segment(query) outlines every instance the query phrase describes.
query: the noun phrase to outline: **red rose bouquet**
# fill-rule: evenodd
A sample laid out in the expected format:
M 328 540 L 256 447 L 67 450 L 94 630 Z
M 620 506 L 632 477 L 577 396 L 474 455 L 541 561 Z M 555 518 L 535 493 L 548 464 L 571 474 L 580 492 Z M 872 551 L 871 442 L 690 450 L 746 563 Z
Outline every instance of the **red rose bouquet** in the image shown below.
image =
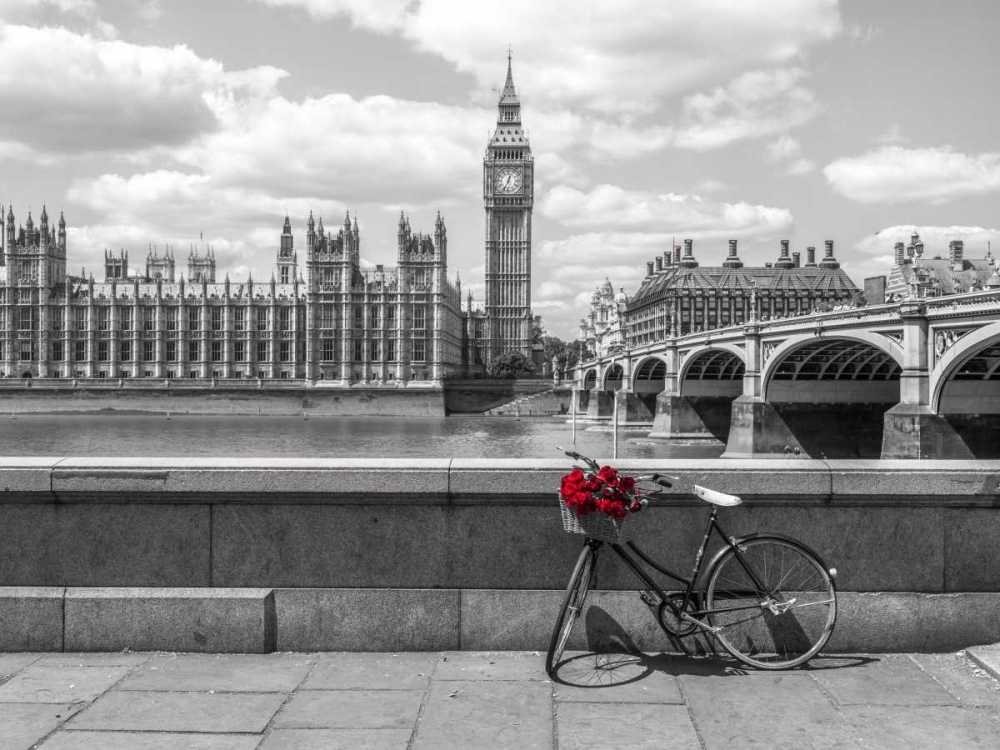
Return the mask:
M 636 488 L 636 483 L 633 477 L 621 474 L 615 469 L 609 466 L 603 466 L 595 473 L 586 473 L 578 467 L 561 479 L 560 495 L 567 508 L 572 509 L 577 516 L 585 516 L 594 512 L 599 512 L 616 519 L 624 519 L 629 512 L 636 513 L 646 506 L 647 502 Z

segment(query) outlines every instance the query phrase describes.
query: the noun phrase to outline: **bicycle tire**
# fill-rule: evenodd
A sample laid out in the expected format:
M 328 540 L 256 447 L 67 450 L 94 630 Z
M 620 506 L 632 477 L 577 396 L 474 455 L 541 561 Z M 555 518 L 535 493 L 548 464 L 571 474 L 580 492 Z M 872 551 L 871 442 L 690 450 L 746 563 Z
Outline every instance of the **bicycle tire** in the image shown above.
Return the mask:
M 588 542 L 581 551 L 567 587 L 558 618 L 551 637 L 545 664 L 547 674 L 552 675 L 560 662 L 574 625 L 583 609 L 587 594 L 592 583 L 596 564 L 597 552 Z
M 715 636 L 726 651 L 747 666 L 768 670 L 789 669 L 803 664 L 816 655 L 829 639 L 836 620 L 836 587 L 828 568 L 816 554 L 794 540 L 763 535 L 737 541 L 739 553 L 730 548 L 719 557 L 708 574 L 705 595 L 708 622 L 715 630 Z M 764 588 L 759 587 L 746 570 L 751 567 Z

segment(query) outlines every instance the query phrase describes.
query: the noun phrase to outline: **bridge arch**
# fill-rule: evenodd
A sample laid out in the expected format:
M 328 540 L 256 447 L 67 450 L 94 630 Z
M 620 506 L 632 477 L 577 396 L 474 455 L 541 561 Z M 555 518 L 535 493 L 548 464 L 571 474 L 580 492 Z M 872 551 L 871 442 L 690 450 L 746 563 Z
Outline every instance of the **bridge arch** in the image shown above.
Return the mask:
M 802 334 L 791 337 L 776 346 L 764 364 L 761 375 L 761 392 L 766 400 L 787 400 L 779 397 L 791 396 L 790 387 L 778 385 L 782 381 L 852 381 L 853 385 L 848 389 L 841 388 L 836 390 L 853 392 L 840 395 L 869 397 L 875 390 L 888 394 L 889 388 L 858 387 L 857 383 L 898 381 L 902 368 L 903 348 L 893 340 L 879 334 L 863 331 L 852 331 L 816 337 L 812 334 Z M 898 384 L 893 395 L 894 403 L 898 403 Z M 797 393 L 803 397 L 809 394 Z
M 582 386 L 584 390 L 589 391 L 596 387 L 598 378 L 597 368 L 591 368 L 584 373 Z
M 1000 458 L 1000 445 L 997 445 L 996 436 L 1000 430 L 1000 320 L 988 324 L 959 338 L 939 359 L 931 374 L 931 408 L 946 418 L 977 458 Z
M 884 413 L 899 402 L 903 354 L 902 347 L 893 340 L 879 334 L 865 331 L 820 335 L 804 334 L 792 337 L 775 347 L 762 368 L 761 394 L 774 408 L 809 455 L 818 458 L 877 458 L 881 455 Z
M 743 349 L 733 344 L 720 343 L 693 350 L 687 355 L 679 368 L 678 379 L 678 389 L 681 395 L 691 397 L 716 397 L 735 398 L 742 394 L 746 355 Z
M 658 394 L 664 390 L 667 367 L 667 362 L 659 356 L 649 356 L 640 360 L 633 368 L 632 391 L 638 394 Z
M 950 386 L 958 380 L 965 381 L 997 382 L 996 390 L 1000 392 L 1000 326 L 1000 321 L 996 321 L 963 336 L 940 357 L 931 374 L 931 408 L 940 414 L 957 405 L 955 401 L 973 395 L 966 393 L 945 393 L 951 390 Z
M 617 390 L 621 390 L 625 374 L 622 365 L 618 362 L 614 362 L 605 369 L 602 385 L 602 390 L 608 391 Z

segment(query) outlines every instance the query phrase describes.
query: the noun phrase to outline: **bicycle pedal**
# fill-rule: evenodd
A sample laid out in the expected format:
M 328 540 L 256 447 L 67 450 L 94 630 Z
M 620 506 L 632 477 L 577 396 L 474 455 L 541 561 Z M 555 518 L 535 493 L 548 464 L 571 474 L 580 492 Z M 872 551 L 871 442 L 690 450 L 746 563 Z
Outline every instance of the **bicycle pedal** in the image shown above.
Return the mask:
M 639 596 L 642 601 L 646 606 L 653 607 L 656 603 L 652 596 L 647 592 L 640 592 Z

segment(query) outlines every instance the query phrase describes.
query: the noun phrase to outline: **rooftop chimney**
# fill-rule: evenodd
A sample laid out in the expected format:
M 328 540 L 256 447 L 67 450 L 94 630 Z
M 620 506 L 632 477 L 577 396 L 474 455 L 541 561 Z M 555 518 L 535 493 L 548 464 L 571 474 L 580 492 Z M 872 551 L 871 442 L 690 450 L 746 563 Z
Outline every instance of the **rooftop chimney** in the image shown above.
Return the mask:
M 671 251 L 665 250 L 662 255 L 664 268 L 669 268 L 672 264 L 672 256 Z
M 790 268 L 794 267 L 793 262 L 789 255 L 789 240 L 782 240 L 780 243 L 780 255 L 778 260 L 775 264 L 775 268 Z
M 816 265 L 815 254 L 816 248 L 813 246 L 809 246 L 807 249 L 807 260 L 806 267 L 813 267 Z
M 840 265 L 834 257 L 834 242 L 828 239 L 825 243 L 825 254 L 823 259 L 819 265 L 824 268 L 839 268 Z
M 949 243 L 949 259 L 955 271 L 963 270 L 964 266 L 964 240 L 954 240 Z
M 739 268 L 744 265 L 737 255 L 737 240 L 729 240 L 729 254 L 723 263 L 723 267 L 730 268 Z
M 663 269 L 663 257 L 659 255 L 655 257 L 655 267 L 657 272 L 661 272 Z
M 792 257 L 795 269 L 800 267 L 800 252 L 793 252 Z
M 693 268 L 698 266 L 698 262 L 693 255 L 693 240 L 689 239 L 684 239 L 684 255 L 680 262 L 680 265 L 687 268 Z
M 647 262 L 647 276 L 649 276 L 653 275 L 654 271 L 654 264 L 651 260 L 650 262 Z
M 681 250 L 680 246 L 674 245 L 672 249 L 673 257 L 673 263 L 675 266 L 680 265 L 681 255 Z
M 894 246 L 894 261 L 896 266 L 902 266 L 905 262 L 906 258 L 905 249 L 905 244 L 902 242 L 896 242 Z

